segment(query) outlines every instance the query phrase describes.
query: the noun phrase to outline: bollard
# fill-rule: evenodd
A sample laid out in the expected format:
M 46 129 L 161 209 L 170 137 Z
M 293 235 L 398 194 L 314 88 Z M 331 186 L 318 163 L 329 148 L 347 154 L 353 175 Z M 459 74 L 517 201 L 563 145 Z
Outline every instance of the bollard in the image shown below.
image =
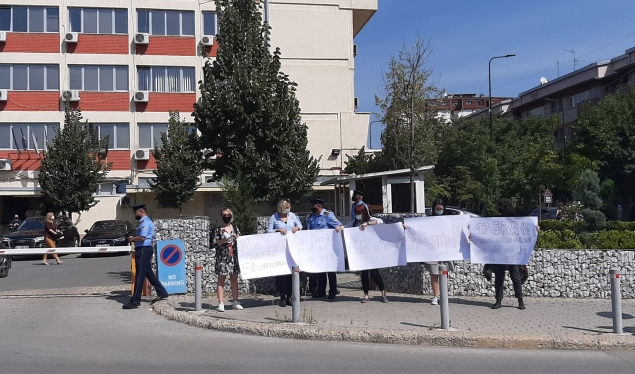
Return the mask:
M 448 302 L 448 283 L 447 279 L 448 275 L 447 265 L 439 265 L 439 273 L 440 301 L 441 323 L 441 328 L 446 330 L 450 328 L 450 322 Z
M 623 334 L 622 321 L 621 301 L 620 278 L 619 269 L 611 269 L 610 272 L 611 294 L 612 307 L 613 321 L 613 333 L 618 334 Z
M 202 309 L 202 287 L 201 274 L 202 268 L 200 262 L 201 261 L 196 261 L 195 264 L 195 311 L 201 311 Z
M 299 266 L 295 265 L 292 268 L 292 323 L 298 323 L 300 318 L 300 271 Z

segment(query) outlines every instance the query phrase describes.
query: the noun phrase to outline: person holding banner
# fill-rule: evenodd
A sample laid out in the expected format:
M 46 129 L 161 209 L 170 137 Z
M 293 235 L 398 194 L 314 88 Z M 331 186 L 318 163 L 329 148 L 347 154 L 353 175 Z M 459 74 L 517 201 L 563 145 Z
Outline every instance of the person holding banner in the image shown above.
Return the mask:
M 277 212 L 273 214 L 270 218 L 267 230 L 267 233 L 273 233 L 277 232 L 283 235 L 287 235 L 289 232 L 293 234 L 302 229 L 303 227 L 298 216 L 291 212 L 291 205 L 289 199 L 281 199 L 277 205 Z M 276 276 L 276 281 L 280 296 L 279 307 L 285 307 L 292 304 L 291 300 L 292 292 L 292 274 L 284 275 Z
M 215 250 L 216 273 L 218 277 L 217 292 L 219 303 L 217 310 L 220 312 L 225 312 L 224 301 L 224 287 L 227 275 L 230 275 L 230 280 L 233 304 L 232 305 L 234 310 L 242 310 L 243 306 L 238 302 L 238 277 L 240 270 L 237 253 L 236 243 L 236 239 L 240 236 L 240 232 L 237 226 L 233 225 L 233 213 L 229 208 L 225 208 L 221 211 L 221 215 L 224 225 L 219 226 L 216 230 L 212 241 L 212 245 Z
M 360 303 L 367 303 L 369 300 L 370 277 L 374 282 L 382 293 L 382 302 L 387 303 L 389 302 L 387 297 L 383 280 L 378 270 L 378 269 L 361 270 L 361 278 L 364 295 Z M 365 204 L 360 204 L 354 207 L 354 219 L 348 223 L 345 227 L 358 227 L 363 230 L 369 225 L 375 225 L 384 223 L 381 219 L 371 216 L 370 212 Z
M 343 225 L 341 223 L 335 216 L 333 212 L 323 208 L 324 200 L 318 197 L 312 197 L 310 200 L 312 213 L 307 220 L 308 230 L 323 229 L 335 229 L 338 233 L 343 229 Z M 336 272 L 329 272 L 327 273 L 320 273 L 315 275 L 315 279 L 317 280 L 317 293 L 312 294 L 315 297 L 322 297 L 326 296 L 326 282 L 328 276 L 329 288 L 329 292 L 328 299 L 335 299 L 337 292 L 337 277 Z
M 446 265 L 448 270 L 448 271 L 452 271 L 454 267 L 453 261 L 444 261 L 442 262 L 424 262 L 424 266 L 430 274 L 431 281 L 431 285 L 433 292 L 433 297 L 431 301 L 431 305 L 439 305 L 440 292 L 439 283 L 439 265 Z M 433 206 L 432 213 L 431 217 L 442 216 L 447 214 L 444 202 L 440 199 L 434 200 Z

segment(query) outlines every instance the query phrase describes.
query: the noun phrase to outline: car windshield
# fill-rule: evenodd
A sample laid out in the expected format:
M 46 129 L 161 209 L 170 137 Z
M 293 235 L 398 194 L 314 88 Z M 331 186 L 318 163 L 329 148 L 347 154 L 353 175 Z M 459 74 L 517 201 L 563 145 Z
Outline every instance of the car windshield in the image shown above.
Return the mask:
M 44 231 L 44 222 L 40 220 L 34 219 L 28 219 L 24 221 L 23 221 L 21 225 L 19 226 L 18 230 L 40 230 Z
M 119 221 L 99 221 L 95 222 L 89 231 L 94 231 L 92 232 L 99 231 L 121 231 L 126 232 L 127 228 L 125 222 Z

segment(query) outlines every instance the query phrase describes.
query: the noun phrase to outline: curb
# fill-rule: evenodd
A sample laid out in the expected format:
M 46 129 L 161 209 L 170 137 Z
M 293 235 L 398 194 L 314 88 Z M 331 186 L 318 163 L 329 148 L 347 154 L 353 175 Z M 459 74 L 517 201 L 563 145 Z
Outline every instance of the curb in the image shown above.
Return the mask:
M 581 350 L 635 350 L 635 338 L 630 335 L 595 335 L 591 336 L 581 335 L 568 336 L 530 335 L 518 335 L 488 334 L 460 331 L 442 331 L 438 330 L 420 331 L 407 330 L 401 331 L 393 331 L 377 329 L 365 329 L 340 327 L 326 327 L 286 323 L 279 324 L 222 319 L 189 312 L 176 310 L 164 300 L 153 305 L 154 312 L 167 319 L 193 326 L 225 332 L 238 333 L 258 336 L 293 339 L 385 344 L 479 348 L 538 349 Z

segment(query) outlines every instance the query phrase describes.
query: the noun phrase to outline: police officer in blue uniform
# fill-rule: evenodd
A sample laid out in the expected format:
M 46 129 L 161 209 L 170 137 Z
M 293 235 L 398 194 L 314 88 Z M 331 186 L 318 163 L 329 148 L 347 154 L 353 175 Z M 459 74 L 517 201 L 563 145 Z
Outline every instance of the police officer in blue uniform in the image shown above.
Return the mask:
M 147 215 L 147 211 L 145 205 L 133 206 L 135 217 L 139 221 L 139 225 L 136 231 L 136 235 L 129 237 L 130 242 L 133 242 L 135 246 L 136 276 L 133 295 L 128 303 L 123 305 L 123 309 L 133 309 L 140 306 L 141 296 L 142 290 L 144 286 L 146 277 L 155 290 L 158 296 L 151 302 L 153 303 L 167 298 L 168 293 L 152 270 L 151 261 L 154 253 L 153 246 L 153 241 L 155 237 L 155 227 L 152 221 Z
M 317 197 L 310 198 L 311 206 L 311 210 L 312 214 L 308 217 L 307 224 L 309 230 L 322 229 L 335 229 L 338 233 L 343 229 L 343 225 L 335 216 L 333 212 L 323 208 L 324 202 L 321 198 Z M 337 279 L 336 272 L 330 272 L 326 273 L 314 274 L 317 281 L 317 294 L 313 295 L 317 297 L 322 297 L 326 296 L 326 282 L 328 276 L 329 288 L 329 292 L 328 299 L 335 299 L 337 292 Z
M 359 205 L 364 205 L 369 213 L 370 215 L 371 211 L 369 205 L 364 202 L 363 200 L 364 194 L 362 191 L 358 190 L 353 190 L 352 200 L 353 202 L 351 208 L 351 221 L 355 221 L 355 208 Z

